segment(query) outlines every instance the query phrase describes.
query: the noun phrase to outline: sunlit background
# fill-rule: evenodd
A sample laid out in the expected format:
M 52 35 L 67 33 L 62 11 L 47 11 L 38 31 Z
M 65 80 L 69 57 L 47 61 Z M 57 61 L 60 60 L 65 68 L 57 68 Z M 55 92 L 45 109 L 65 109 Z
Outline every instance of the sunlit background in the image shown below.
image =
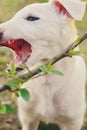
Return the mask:
M 4 22 L 8 20 L 12 17 L 13 17 L 15 13 L 26 5 L 30 4 L 31 3 L 40 2 L 44 2 L 47 0 L 0 0 L 0 23 Z M 18 122 L 17 117 L 15 115 L 11 115 L 5 114 L 4 115 L 0 115 L 0 130 L 19 130 L 17 129 L 21 127 L 20 126 Z M 6 68 L 6 64 L 10 62 L 13 56 L 12 55 L 11 51 L 9 51 L 9 49 L 2 47 L 4 48 L 0 48 L 0 71 Z M 76 26 L 78 30 L 78 33 L 79 35 L 85 32 L 87 32 L 87 8 L 86 10 L 85 17 L 84 15 L 83 21 L 80 22 L 76 22 Z M 14 107 L 15 105 L 15 100 L 14 95 L 11 95 L 6 92 L 6 93 L 1 94 L 0 98 L 1 98 L 7 102 L 11 103 L 11 105 L 12 103 Z M 87 40 L 80 45 L 81 51 L 82 53 L 86 63 L 87 63 Z M 85 121 L 83 130 L 87 130 L 87 120 L 85 117 Z M 4 77 L 0 76 L 1 78 L 0 77 L 0 82 L 4 81 L 5 79 Z M 87 0 L 83 0 L 83 1 L 87 1 Z

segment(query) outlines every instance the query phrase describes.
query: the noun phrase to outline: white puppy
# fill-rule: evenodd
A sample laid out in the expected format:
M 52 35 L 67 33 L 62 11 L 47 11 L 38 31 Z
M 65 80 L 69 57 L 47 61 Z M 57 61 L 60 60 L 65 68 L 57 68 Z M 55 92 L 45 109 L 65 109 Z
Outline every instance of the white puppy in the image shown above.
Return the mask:
M 72 19 L 81 20 L 85 10 L 85 4 L 77 0 L 54 0 L 47 3 L 33 4 L 26 7 L 21 10 L 10 20 L 0 25 L 0 34 L 1 46 L 6 46 L 14 50 L 16 54 L 16 59 L 15 57 L 14 63 L 18 66 L 22 62 L 26 62 L 27 66 L 31 67 L 39 63 L 43 64 L 50 59 L 64 51 L 64 49 L 68 47 L 77 37 L 77 33 Z M 53 66 L 53 68 L 57 69 L 63 72 L 65 76 L 60 76 L 52 74 L 48 74 L 32 79 L 25 83 L 24 83 L 22 87 L 28 89 L 31 95 L 29 103 L 25 101 L 20 97 L 18 100 L 18 105 L 19 115 L 20 121 L 22 125 L 22 130 L 37 130 L 38 125 L 41 120 L 47 123 L 54 123 L 58 124 L 61 130 L 81 130 L 81 128 L 83 121 L 85 109 L 85 95 L 84 90 L 85 92 L 86 70 L 85 65 L 83 59 L 79 56 L 74 56 L 71 58 L 65 58 L 60 61 Z

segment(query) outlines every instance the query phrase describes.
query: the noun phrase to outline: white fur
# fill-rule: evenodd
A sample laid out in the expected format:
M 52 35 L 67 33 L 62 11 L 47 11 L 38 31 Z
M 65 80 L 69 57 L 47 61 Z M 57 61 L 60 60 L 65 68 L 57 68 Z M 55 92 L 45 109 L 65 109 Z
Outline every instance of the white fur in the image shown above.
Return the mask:
M 25 88 L 29 90 L 31 95 L 30 97 L 30 101 L 29 102 L 25 102 L 22 98 L 18 98 L 18 106 L 19 116 L 22 126 L 22 130 L 37 130 L 38 124 L 40 120 L 47 122 L 45 123 L 49 123 L 49 122 L 58 124 L 61 129 L 62 130 L 81 130 L 81 128 L 83 121 L 85 109 L 85 95 L 84 90 L 85 92 L 86 70 L 85 65 L 83 59 L 79 56 L 74 56 L 71 58 L 65 58 L 53 65 L 53 68 L 57 69 L 63 72 L 64 76 L 60 76 L 52 74 L 47 74 L 30 80 L 22 85 L 22 88 Z M 26 7 L 21 10 L 9 21 L 0 25 L 0 29 L 4 31 L 4 39 L 17 39 L 21 38 L 24 39 L 29 42 L 32 46 L 32 52 L 31 56 L 27 62 L 26 65 L 32 69 L 35 64 L 42 64 L 45 62 L 42 62 L 45 58 L 49 60 L 57 54 L 63 52 L 65 48 L 66 48 L 77 38 L 77 34 L 76 30 L 74 26 L 73 19 L 67 17 L 67 15 L 63 15 L 63 13 L 59 14 L 58 13 L 58 7 L 54 7 L 54 1 L 49 2 L 41 4 L 33 4 Z M 64 4 L 66 8 L 73 17 L 73 18 L 82 20 L 81 19 L 83 15 L 84 5 L 84 4 L 78 1 L 73 0 L 75 7 L 71 9 L 70 8 L 72 4 L 72 0 L 58 0 L 63 4 L 64 1 L 66 4 Z M 31 22 L 26 20 L 26 17 L 30 15 L 35 16 L 36 16 L 40 18 L 39 20 Z M 80 7 L 82 11 L 78 13 L 79 7 L 82 4 Z
M 71 15 L 73 17 L 77 20 L 82 20 L 82 16 L 84 15 L 85 7 L 85 3 L 81 2 L 79 1 L 81 0 L 58 0 L 68 11 Z M 78 12 L 79 12 L 79 13 L 78 14 Z

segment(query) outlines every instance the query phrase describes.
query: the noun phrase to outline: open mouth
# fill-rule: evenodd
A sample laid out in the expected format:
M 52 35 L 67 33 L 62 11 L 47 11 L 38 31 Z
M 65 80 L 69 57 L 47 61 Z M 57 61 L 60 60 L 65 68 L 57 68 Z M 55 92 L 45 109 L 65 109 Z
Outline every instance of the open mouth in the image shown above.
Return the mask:
M 15 39 L 17 40 L 13 40 L 5 41 L 0 43 L 0 46 L 4 46 L 9 48 L 15 52 L 15 57 L 13 61 L 13 63 L 17 66 L 22 63 L 25 63 L 28 59 L 30 56 L 32 52 L 32 46 L 26 41 L 22 39 Z

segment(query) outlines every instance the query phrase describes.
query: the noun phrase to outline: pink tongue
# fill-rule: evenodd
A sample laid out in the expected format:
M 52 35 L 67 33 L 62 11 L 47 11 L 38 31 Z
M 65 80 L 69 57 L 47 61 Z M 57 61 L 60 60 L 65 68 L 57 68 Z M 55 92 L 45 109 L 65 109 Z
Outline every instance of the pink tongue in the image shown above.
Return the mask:
M 31 45 L 25 41 L 21 39 L 14 41 L 14 45 L 17 45 L 14 50 L 16 54 L 16 59 L 14 61 L 15 64 L 20 64 L 22 61 L 23 63 L 27 61 L 27 60 L 30 56 L 31 52 L 32 52 Z
M 0 43 L 1 46 L 5 46 L 10 48 L 15 52 L 16 56 L 15 61 L 14 59 L 14 63 L 18 66 L 20 63 L 24 62 L 23 63 L 27 61 L 28 57 L 29 58 L 32 51 L 32 49 L 31 45 L 24 40 L 23 39 L 19 39 L 17 40 L 13 40 L 2 43 Z

